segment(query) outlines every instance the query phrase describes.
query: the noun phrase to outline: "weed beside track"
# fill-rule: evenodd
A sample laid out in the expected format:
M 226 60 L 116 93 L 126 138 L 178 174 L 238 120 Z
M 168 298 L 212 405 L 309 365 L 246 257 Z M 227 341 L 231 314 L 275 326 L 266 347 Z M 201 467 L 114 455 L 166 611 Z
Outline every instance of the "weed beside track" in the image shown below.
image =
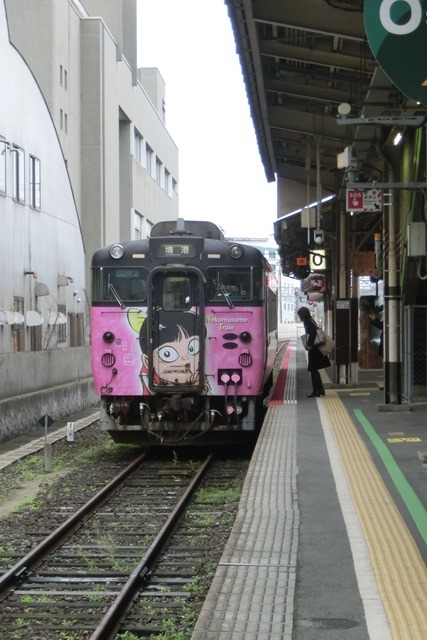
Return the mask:
M 138 604 L 147 618 L 146 637 L 155 640 L 185 640 L 190 638 L 236 515 L 241 489 L 246 473 L 248 462 L 237 458 L 221 462 L 221 482 L 207 485 L 202 484 L 178 531 L 178 540 L 172 549 L 166 549 L 159 563 L 159 570 L 154 573 Z M 0 472 L 0 506 L 7 504 L 10 497 L 23 483 L 36 483 L 39 489 L 11 512 L 0 518 L 0 553 L 2 572 L 15 562 L 17 557 L 35 546 L 40 538 L 68 516 L 78 502 L 82 503 L 106 484 L 117 471 L 140 453 L 140 449 L 131 446 L 115 445 L 109 437 L 101 435 L 95 425 L 84 430 L 72 444 L 62 441 L 54 444 L 52 455 L 53 466 L 51 474 L 45 474 L 43 452 L 35 454 Z M 43 608 L 43 593 L 36 596 L 27 593 L 21 599 L 23 615 L 15 614 L 16 627 L 9 640 L 24 638 L 25 611 Z M 70 610 L 63 618 L 60 631 L 49 637 L 65 640 L 80 640 L 91 637 L 86 632 L 77 630 L 72 622 L 74 613 Z M 160 455 L 177 469 L 187 468 L 191 471 L 196 462 L 184 458 L 185 453 L 164 450 Z M 90 572 L 94 570 L 90 565 L 91 560 L 83 548 L 74 550 Z M 124 640 L 133 640 L 140 637 L 130 627 L 116 636 Z M 95 608 L 102 605 L 103 594 L 101 588 L 88 605 Z M 103 531 L 106 547 L 110 546 L 110 563 L 115 546 L 108 538 L 108 531 Z M 6 602 L 0 604 L 0 619 L 3 627 L 2 610 Z M 179 573 L 189 564 L 188 575 Z M 121 564 L 116 566 L 119 572 L 124 570 Z M 118 518 L 112 513 L 112 522 Z M 42 598 L 33 603 L 32 598 Z M 118 555 L 117 562 L 123 563 Z

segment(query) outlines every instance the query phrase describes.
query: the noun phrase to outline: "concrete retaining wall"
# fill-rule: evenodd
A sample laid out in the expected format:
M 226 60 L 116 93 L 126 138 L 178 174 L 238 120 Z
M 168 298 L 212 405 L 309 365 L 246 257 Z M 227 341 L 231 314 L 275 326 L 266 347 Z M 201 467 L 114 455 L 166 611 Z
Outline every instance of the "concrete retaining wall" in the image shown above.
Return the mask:
M 82 346 L 30 352 L 23 352 L 0 354 L 0 400 L 6 399 L 74 381 L 90 377 L 92 374 L 91 370 L 90 351 L 89 346 Z
M 40 419 L 47 413 L 55 422 L 72 413 L 98 404 L 98 398 L 95 394 L 90 363 L 90 351 L 88 347 L 76 347 L 37 352 L 30 352 L 0 355 L 0 375 L 2 383 L 0 390 L 0 442 L 22 434 L 35 427 Z

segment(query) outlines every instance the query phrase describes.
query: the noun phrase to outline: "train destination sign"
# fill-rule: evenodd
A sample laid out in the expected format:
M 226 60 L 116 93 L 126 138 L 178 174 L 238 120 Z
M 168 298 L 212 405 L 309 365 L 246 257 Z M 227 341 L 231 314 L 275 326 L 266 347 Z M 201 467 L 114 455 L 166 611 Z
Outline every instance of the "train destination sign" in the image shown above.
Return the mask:
M 371 50 L 379 65 L 397 87 L 409 97 L 427 106 L 427 62 L 426 58 L 427 26 L 426 14 L 427 0 L 369 0 L 364 3 L 364 14 L 365 30 Z
M 170 258 L 195 257 L 195 248 L 194 244 L 184 243 L 186 244 L 179 244 L 172 243 L 168 244 L 159 244 L 157 248 L 157 257 L 162 258 Z

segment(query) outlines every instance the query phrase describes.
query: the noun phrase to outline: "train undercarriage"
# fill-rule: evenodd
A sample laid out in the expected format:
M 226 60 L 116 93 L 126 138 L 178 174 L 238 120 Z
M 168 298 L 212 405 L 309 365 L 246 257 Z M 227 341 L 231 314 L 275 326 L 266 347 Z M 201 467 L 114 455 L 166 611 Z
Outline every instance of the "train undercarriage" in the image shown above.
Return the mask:
M 100 415 L 101 429 L 108 432 L 115 442 L 125 443 L 175 446 L 182 445 L 209 444 L 229 442 L 243 442 L 255 439 L 259 431 L 265 412 L 265 394 L 255 397 L 199 396 L 188 394 L 173 394 L 168 396 L 163 395 L 132 397 L 102 397 Z

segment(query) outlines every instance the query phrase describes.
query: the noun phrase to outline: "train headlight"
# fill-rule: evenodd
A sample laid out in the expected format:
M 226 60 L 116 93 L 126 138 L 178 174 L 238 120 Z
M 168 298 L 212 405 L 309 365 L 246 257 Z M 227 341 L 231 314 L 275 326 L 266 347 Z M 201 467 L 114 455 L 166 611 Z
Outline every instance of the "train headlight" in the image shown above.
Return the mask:
M 238 244 L 232 244 L 229 250 L 230 257 L 236 259 L 242 257 L 244 253 L 244 247 Z
M 124 247 L 120 244 L 114 244 L 110 247 L 109 252 L 111 257 L 115 259 L 119 259 L 123 257 L 124 253 Z
M 109 331 L 108 331 L 103 334 L 103 340 L 107 343 L 111 343 L 113 342 L 115 337 L 113 333 Z
M 245 332 L 240 333 L 239 337 L 240 339 L 243 343 L 247 343 L 251 342 L 252 338 L 251 334 L 247 331 L 243 331 Z

